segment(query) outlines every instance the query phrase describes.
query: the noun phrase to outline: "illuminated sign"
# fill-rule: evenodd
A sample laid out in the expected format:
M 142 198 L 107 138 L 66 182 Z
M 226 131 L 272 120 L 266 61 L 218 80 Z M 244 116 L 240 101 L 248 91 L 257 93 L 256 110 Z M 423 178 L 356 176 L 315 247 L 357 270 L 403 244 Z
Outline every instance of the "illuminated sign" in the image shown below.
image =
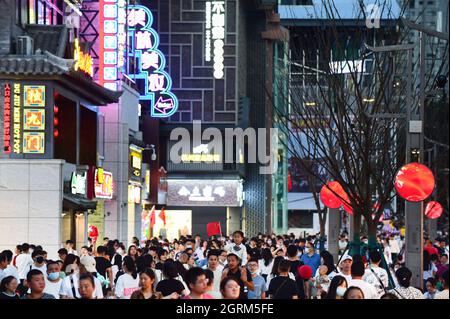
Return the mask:
M 41 85 L 32 86 L 30 85 L 24 85 L 24 107 L 45 107 L 45 86 Z
M 151 116 L 159 118 L 169 117 L 175 113 L 178 108 L 178 99 L 171 91 L 172 81 L 170 76 L 164 70 L 166 64 L 166 60 L 162 52 L 158 49 L 159 43 L 159 35 L 151 26 L 153 22 L 153 16 L 151 12 L 147 7 L 136 5 L 129 7 L 128 15 L 129 37 L 131 39 L 129 56 L 134 57 L 137 64 L 137 74 L 130 75 L 138 84 L 140 88 L 140 98 L 141 102 L 148 101 Z
M 167 205 L 182 206 L 217 206 L 240 207 L 243 203 L 243 185 L 241 180 L 179 180 L 167 179 L 168 187 Z
M 82 195 L 86 195 L 87 175 L 86 171 L 82 174 L 76 172 L 72 172 L 71 181 L 71 193 L 75 195 L 78 194 Z
M 43 154 L 45 151 L 45 133 L 41 132 L 24 132 L 23 135 L 23 153 L 38 154 Z
M 45 110 L 43 109 L 24 109 L 23 116 L 23 129 L 26 130 L 45 130 Z
M 82 51 L 79 44 L 79 40 L 75 38 L 74 48 L 75 46 L 74 53 L 74 70 L 77 71 L 79 70 L 87 74 L 91 77 L 93 76 L 93 60 L 91 56 L 87 53 L 82 52 Z
M 3 137 L 4 145 L 4 153 L 6 154 L 10 154 L 11 152 L 11 87 L 9 83 L 6 83 L 4 87 L 4 104 L 3 121 L 4 139 Z
M 133 203 L 139 204 L 141 201 L 141 189 L 140 187 L 135 185 L 129 184 L 128 187 L 128 202 Z
M 181 157 L 181 161 L 184 162 L 220 162 L 221 158 L 220 154 L 182 154 Z
M 21 120 L 21 84 L 17 83 L 16 82 L 13 86 L 14 93 L 13 104 L 14 102 L 13 113 L 13 129 L 14 133 L 13 138 L 13 149 L 14 153 L 18 154 L 21 153 L 21 139 L 22 135 Z
M 130 172 L 129 170 L 130 175 L 130 179 L 133 180 L 140 182 L 141 181 L 142 159 L 142 149 L 137 147 L 131 146 L 130 147 Z
M 213 58 L 214 77 L 221 80 L 224 76 L 224 56 L 225 34 L 225 16 L 226 8 L 225 1 L 206 1 L 206 12 L 205 35 L 205 61 L 210 62 Z
M 96 198 L 107 199 L 112 199 L 113 197 L 113 176 L 111 172 L 104 171 L 103 169 L 97 169 L 95 170 L 94 179 L 94 194 Z

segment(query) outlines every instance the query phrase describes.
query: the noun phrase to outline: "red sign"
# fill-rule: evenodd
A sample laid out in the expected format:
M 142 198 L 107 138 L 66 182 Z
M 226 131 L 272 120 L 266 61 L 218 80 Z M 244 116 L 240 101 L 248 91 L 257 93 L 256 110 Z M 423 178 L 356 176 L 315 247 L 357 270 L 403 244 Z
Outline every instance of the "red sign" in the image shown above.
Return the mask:
M 108 199 L 112 199 L 113 195 L 113 176 L 111 172 L 103 171 L 103 169 L 97 169 L 95 170 L 94 179 L 94 194 L 96 198 Z
M 431 195 L 434 189 L 435 185 L 435 180 L 432 171 L 427 167 L 419 163 L 410 163 L 403 166 L 398 172 L 395 179 L 395 187 L 398 194 L 403 198 L 408 201 L 413 202 L 419 202 L 424 200 Z
M 6 83 L 5 85 L 4 92 L 4 153 L 6 154 L 10 154 L 11 152 L 11 89 L 10 84 Z

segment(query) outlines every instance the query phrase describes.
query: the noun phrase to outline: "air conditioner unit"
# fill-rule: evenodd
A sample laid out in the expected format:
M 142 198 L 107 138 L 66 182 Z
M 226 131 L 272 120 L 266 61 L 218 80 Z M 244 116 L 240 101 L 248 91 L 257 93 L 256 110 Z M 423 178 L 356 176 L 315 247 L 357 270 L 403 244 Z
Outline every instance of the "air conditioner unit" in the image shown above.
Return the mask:
M 21 55 L 30 55 L 34 54 L 34 40 L 32 37 L 28 36 L 19 36 L 17 37 L 16 48 L 16 54 Z

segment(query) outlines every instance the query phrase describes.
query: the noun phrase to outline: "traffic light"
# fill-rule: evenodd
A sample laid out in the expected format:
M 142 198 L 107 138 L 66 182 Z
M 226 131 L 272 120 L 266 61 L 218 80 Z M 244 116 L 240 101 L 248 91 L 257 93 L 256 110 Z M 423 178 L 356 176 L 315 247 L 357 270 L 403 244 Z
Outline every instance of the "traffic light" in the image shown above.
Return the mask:
M 56 138 L 58 138 L 59 134 L 59 120 L 58 115 L 59 111 L 59 107 L 55 105 L 53 109 L 54 113 L 53 122 L 53 136 Z

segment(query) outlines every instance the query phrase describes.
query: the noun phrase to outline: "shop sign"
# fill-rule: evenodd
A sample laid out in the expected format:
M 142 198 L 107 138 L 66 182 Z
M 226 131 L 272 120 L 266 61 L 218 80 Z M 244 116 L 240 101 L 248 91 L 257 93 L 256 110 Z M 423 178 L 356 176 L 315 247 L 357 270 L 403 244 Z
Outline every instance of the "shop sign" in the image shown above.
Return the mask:
M 87 174 L 85 171 L 83 174 L 75 172 L 72 172 L 71 181 L 71 193 L 75 195 L 78 194 L 82 195 L 86 195 L 87 193 L 86 189 L 87 185 Z
M 10 154 L 11 152 L 11 97 L 11 85 L 7 82 L 4 87 L 4 108 L 3 117 L 4 115 L 3 122 L 3 126 L 4 133 L 3 131 L 4 139 L 3 137 L 4 145 L 4 153 L 6 154 Z
M 241 180 L 178 180 L 168 179 L 168 192 L 167 205 L 182 206 L 219 206 L 238 207 L 242 206 L 243 200 L 243 185 Z
M 142 173 L 141 174 L 142 168 L 142 149 L 136 147 L 130 146 L 130 179 L 133 180 L 140 182 Z
M 46 96 L 45 91 L 45 86 L 43 85 L 24 85 L 24 107 L 45 107 L 45 98 Z
M 45 133 L 43 132 L 24 132 L 23 135 L 23 153 L 36 154 L 44 154 L 45 150 Z
M 45 110 L 46 102 L 46 85 L 24 85 L 23 88 L 23 139 L 22 141 L 23 153 L 30 154 L 45 154 L 45 131 L 46 123 L 45 118 L 46 114 Z
M 45 110 L 43 109 L 24 109 L 23 120 L 23 122 L 24 130 L 45 130 Z
M 104 171 L 104 170 L 100 168 L 95 170 L 94 177 L 94 195 L 96 198 L 107 199 L 112 199 L 113 197 L 113 176 L 111 172 Z
M 129 203 L 133 203 L 140 204 L 141 202 L 141 187 L 136 185 L 130 184 L 128 186 L 128 201 Z
M 93 60 L 90 54 L 86 53 L 83 52 L 80 47 L 79 43 L 79 39 L 75 39 L 74 46 L 74 70 L 77 71 L 81 71 L 91 77 L 93 76 Z
M 150 112 L 152 117 L 163 118 L 169 117 L 177 111 L 178 107 L 178 98 L 171 92 L 172 80 L 169 74 L 165 71 L 166 61 L 164 54 L 159 49 L 159 34 L 151 27 L 153 22 L 153 16 L 151 12 L 147 7 L 139 5 L 129 6 L 128 17 L 129 36 L 132 40 L 130 43 L 130 50 L 129 54 L 130 58 L 134 58 L 138 66 L 138 70 L 136 74 L 130 74 L 133 80 L 143 82 L 142 88 L 140 92 L 140 100 L 150 102 Z
M 225 34 L 225 20 L 226 7 L 225 1 L 206 1 L 205 41 L 205 61 L 210 62 L 213 58 L 214 78 L 221 79 L 224 77 L 224 56 Z
M 13 110 L 13 128 L 14 132 L 13 141 L 13 150 L 15 154 L 21 154 L 21 140 L 22 136 L 21 117 L 21 97 L 22 99 L 21 92 L 21 84 L 15 82 L 13 86 L 14 90 L 14 94 L 13 103 L 14 103 Z

